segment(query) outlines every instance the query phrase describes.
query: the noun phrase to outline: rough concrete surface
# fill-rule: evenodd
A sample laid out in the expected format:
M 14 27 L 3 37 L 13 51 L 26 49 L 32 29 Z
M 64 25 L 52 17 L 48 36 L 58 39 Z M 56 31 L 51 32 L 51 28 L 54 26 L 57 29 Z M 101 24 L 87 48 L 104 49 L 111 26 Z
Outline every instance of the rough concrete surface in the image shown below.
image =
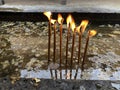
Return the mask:
M 5 77 L 1 79 L 0 80 L 0 90 L 119 90 L 119 88 L 112 86 L 112 83 L 117 84 L 119 84 L 120 86 L 120 81 L 98 81 L 82 80 L 55 80 L 45 79 L 41 79 L 41 81 L 37 83 L 33 80 L 35 79 L 21 79 L 13 83 L 11 83 L 11 81 L 9 77 Z

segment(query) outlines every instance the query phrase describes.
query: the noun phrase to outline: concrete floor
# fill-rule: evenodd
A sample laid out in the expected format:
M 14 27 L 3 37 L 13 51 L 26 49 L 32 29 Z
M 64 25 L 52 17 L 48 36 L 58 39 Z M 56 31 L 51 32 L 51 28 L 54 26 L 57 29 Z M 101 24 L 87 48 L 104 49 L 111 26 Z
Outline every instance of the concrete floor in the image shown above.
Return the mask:
M 120 0 L 66 0 L 66 4 L 65 4 L 65 0 L 5 0 L 5 5 L 1 5 L 0 7 L 0 11 L 5 11 L 3 10 L 9 11 L 20 12 L 18 11 L 27 12 L 41 12 L 45 11 L 62 12 L 89 12 L 94 13 L 92 12 L 99 13 L 120 13 Z M 64 3 L 65 5 L 63 5 Z M 19 10 L 16 10 L 17 9 Z

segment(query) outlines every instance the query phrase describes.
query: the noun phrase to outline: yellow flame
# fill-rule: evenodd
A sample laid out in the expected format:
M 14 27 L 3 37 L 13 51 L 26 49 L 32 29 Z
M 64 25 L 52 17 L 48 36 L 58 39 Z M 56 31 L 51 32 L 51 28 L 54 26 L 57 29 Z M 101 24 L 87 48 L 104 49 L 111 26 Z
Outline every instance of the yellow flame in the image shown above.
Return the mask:
M 49 11 L 47 12 L 42 13 L 46 16 L 47 16 L 48 20 L 50 20 L 52 13 Z
M 77 28 L 76 26 L 76 30 L 79 34 L 80 30 L 80 24 Z
M 63 20 L 63 18 L 61 14 L 58 14 L 58 23 L 61 24 L 62 24 Z
M 69 27 L 69 23 L 70 24 L 72 20 L 72 16 L 73 15 L 69 14 L 66 20 L 67 24 L 67 27 Z
M 55 24 L 56 20 L 55 19 L 51 19 L 51 23 L 54 24 Z
M 75 27 L 75 22 L 73 18 L 72 19 L 72 20 L 70 24 L 72 31 L 74 32 L 76 25 Z
M 89 22 L 88 20 L 82 20 L 81 24 L 80 25 L 82 28 L 81 32 L 83 33 L 85 30 Z
M 96 35 L 97 33 L 97 31 L 95 30 L 89 30 L 89 36 L 92 37 Z

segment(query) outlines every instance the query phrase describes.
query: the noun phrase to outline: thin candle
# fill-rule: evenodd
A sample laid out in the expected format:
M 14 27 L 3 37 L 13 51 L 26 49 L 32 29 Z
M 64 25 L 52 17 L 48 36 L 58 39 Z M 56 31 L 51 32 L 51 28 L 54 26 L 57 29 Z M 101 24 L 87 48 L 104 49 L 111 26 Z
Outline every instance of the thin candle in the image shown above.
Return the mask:
M 60 79 L 62 79 L 62 69 L 60 67 Z
M 72 20 L 72 16 L 69 14 L 66 20 L 67 24 L 67 30 L 68 28 L 67 35 L 66 48 L 66 60 L 65 64 L 66 70 L 66 74 L 67 76 L 67 68 L 68 56 L 68 46 L 70 34 L 70 24 Z M 66 77 L 66 78 L 67 78 L 68 77 Z
M 82 20 L 81 24 L 79 24 L 81 25 L 77 27 L 77 30 L 79 35 L 79 39 L 78 52 L 78 64 L 79 64 L 81 57 L 81 50 L 82 38 L 83 33 L 85 30 L 87 26 L 89 21 L 87 20 Z
M 81 66 L 82 72 L 84 69 L 84 65 L 86 57 L 88 45 L 90 37 L 94 37 L 92 36 L 96 35 L 97 32 L 94 30 L 89 30 L 88 33 L 88 35 L 86 39 L 86 43 L 84 53 L 82 64 L 82 68 Z
M 62 58 L 62 32 L 63 20 L 65 19 L 63 19 L 61 14 L 58 14 L 58 22 L 60 25 L 60 66 L 61 68 Z
M 70 66 L 70 80 L 72 77 L 72 66 Z
M 51 20 L 52 25 L 53 23 L 54 33 L 54 41 L 53 54 L 53 62 L 55 65 L 56 59 L 56 20 L 52 19 Z
M 53 79 L 53 74 L 52 69 L 50 69 L 51 79 Z
M 76 32 L 75 23 L 73 19 L 72 18 L 71 26 L 73 33 L 72 45 L 71 58 L 71 62 L 70 69 L 71 67 L 70 72 L 70 79 L 72 75 L 72 67 L 73 61 L 74 49 L 75 42 Z
M 76 80 L 78 74 L 78 70 L 79 68 L 77 66 L 76 72 L 74 78 Z
M 55 68 L 55 77 L 57 80 L 57 70 Z
M 81 56 L 81 46 L 82 34 L 80 30 L 81 28 L 79 27 L 81 26 L 77 27 L 78 35 L 79 33 L 79 37 L 78 50 L 78 64 L 79 64 Z M 79 31 L 78 32 L 78 30 L 79 30 Z
M 44 15 L 47 16 L 48 20 L 49 20 L 49 24 L 48 29 L 49 30 L 48 33 L 48 65 L 50 61 L 50 54 L 51 42 L 51 18 L 52 14 L 49 10 L 49 12 L 44 12 Z
M 75 41 L 76 33 L 75 23 L 74 20 L 72 20 L 71 25 L 71 26 L 73 33 L 72 45 L 71 58 L 71 68 L 72 66 L 73 60 L 74 48 Z
M 74 52 L 75 39 L 76 33 L 76 28 L 73 33 L 72 45 L 72 49 L 71 58 L 71 64 L 72 64 Z

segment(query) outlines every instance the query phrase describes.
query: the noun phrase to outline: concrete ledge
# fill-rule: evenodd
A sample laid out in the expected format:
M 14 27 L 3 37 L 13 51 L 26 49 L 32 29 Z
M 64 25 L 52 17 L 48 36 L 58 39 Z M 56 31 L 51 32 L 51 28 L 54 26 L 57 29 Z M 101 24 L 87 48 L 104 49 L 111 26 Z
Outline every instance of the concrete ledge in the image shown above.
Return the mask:
M 53 1 L 49 0 L 5 0 L 5 5 L 1 5 L 0 7 L 0 11 L 18 12 L 42 12 L 46 11 L 59 12 L 80 12 L 97 13 L 120 13 L 120 4 L 119 6 L 120 0 L 104 0 L 106 1 L 100 0 L 95 1 L 97 0 L 67 0 L 64 4 L 63 2 L 62 4 L 63 0 L 51 0 Z

